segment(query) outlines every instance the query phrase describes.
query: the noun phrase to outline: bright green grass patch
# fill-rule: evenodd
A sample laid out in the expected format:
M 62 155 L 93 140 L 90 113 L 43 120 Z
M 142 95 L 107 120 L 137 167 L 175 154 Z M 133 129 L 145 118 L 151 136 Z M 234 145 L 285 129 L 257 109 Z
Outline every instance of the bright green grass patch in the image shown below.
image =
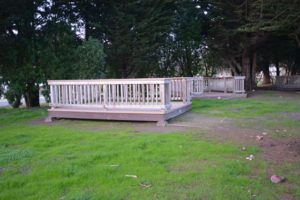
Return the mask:
M 273 114 L 280 114 L 283 112 L 300 112 L 300 101 L 288 100 L 282 101 L 284 100 L 270 99 L 272 98 L 266 99 L 248 99 L 244 99 L 240 100 L 236 99 L 209 99 L 193 100 L 193 106 L 192 111 L 198 113 L 205 114 L 217 117 L 240 118 L 247 118 L 263 116 Z
M 15 109 L 7 108 L 0 108 L 0 127 L 9 125 L 34 119 L 35 118 L 39 118 L 45 116 L 46 116 L 47 110 L 46 112 L 46 108 L 34 108 L 30 109 L 24 108 Z
M 8 127 L 0 129 L 0 165 L 1 169 L 0 180 L 0 199 L 119 199 L 251 199 L 253 194 L 257 195 L 257 199 L 275 199 L 274 195 L 268 192 L 273 186 L 258 174 L 249 178 L 253 171 L 264 171 L 265 165 L 261 162 L 255 160 L 251 162 L 246 161 L 245 157 L 250 153 L 257 154 L 257 148 L 249 148 L 248 152 L 240 152 L 238 147 L 230 144 L 219 144 L 198 140 L 190 136 L 181 134 L 135 134 L 130 131 L 120 131 L 92 132 L 74 130 L 56 126 L 27 126 Z M 125 175 L 136 175 L 137 178 L 126 177 Z M 151 185 L 151 188 L 145 188 L 141 185 Z

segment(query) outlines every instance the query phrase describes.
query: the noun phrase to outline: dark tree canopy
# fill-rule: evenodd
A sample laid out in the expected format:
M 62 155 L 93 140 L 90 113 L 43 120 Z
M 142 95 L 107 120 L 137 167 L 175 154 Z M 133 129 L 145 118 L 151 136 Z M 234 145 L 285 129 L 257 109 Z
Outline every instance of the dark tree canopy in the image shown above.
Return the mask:
M 126 1 L 116 0 L 20 0 L 14 1 L 0 0 L 0 95 L 4 95 L 14 107 L 18 107 L 23 96 L 28 107 L 39 106 L 39 88 L 44 88 L 44 95 L 47 95 L 47 79 L 119 78 L 134 77 L 147 77 L 190 76 L 198 75 L 213 76 L 218 68 L 230 68 L 233 74 L 246 76 L 246 85 L 248 90 L 256 86 L 256 72 L 263 71 L 267 76 L 270 64 L 274 64 L 277 68 L 284 67 L 289 74 L 300 74 L 300 68 L 300 0 L 294 0 L 287 1 L 281 0 L 180 0 L 130 0 Z

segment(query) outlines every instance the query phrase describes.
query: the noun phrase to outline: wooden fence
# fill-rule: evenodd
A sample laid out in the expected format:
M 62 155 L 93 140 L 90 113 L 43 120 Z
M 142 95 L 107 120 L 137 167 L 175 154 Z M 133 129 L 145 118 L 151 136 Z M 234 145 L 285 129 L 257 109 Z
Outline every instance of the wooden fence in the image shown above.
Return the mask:
M 232 77 L 227 77 L 217 78 L 205 77 L 204 80 L 204 91 L 206 91 L 210 92 L 212 91 L 221 92 L 228 93 L 226 92 L 241 93 L 245 93 L 245 84 L 244 86 L 245 77 L 243 76 L 236 76 Z
M 277 76 L 275 80 L 275 85 L 277 88 L 290 89 L 300 89 L 300 75 L 295 75 L 291 76 Z
M 203 94 L 204 90 L 204 78 L 199 76 L 197 77 L 193 77 L 192 82 L 193 80 L 193 84 L 192 95 L 197 95 L 195 96 Z
M 191 94 L 193 87 L 192 88 L 193 79 L 188 77 L 173 77 L 175 78 L 170 78 L 171 82 L 171 100 L 176 101 L 182 101 L 188 103 L 192 102 L 191 101 Z

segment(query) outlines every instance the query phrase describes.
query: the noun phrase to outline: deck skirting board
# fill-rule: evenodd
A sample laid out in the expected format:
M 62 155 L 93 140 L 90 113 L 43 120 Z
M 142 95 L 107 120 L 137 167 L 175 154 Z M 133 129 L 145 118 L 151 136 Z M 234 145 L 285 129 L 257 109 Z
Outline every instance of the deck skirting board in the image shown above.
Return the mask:
M 178 116 L 188 111 L 192 108 L 192 104 L 188 104 L 186 105 L 185 105 L 176 109 L 174 109 L 169 112 L 165 114 L 164 113 L 165 119 L 165 120 L 169 120 L 170 119 Z
M 158 125 L 165 125 L 167 120 L 182 114 L 186 112 L 191 109 L 191 104 L 183 104 L 185 105 L 175 106 L 169 110 L 164 112 L 160 111 L 154 112 L 146 112 L 148 111 L 142 112 L 143 111 L 135 112 L 136 111 L 118 112 L 114 111 L 112 112 L 108 111 L 106 112 L 102 111 L 100 112 L 84 110 L 77 110 L 71 109 L 73 110 L 63 109 L 49 109 L 48 112 L 47 122 L 52 121 L 52 119 L 58 118 L 81 119 L 107 120 L 128 121 L 141 121 L 158 122 Z
M 196 99 L 232 99 L 247 98 L 248 94 L 246 93 L 231 93 L 215 92 L 206 92 L 201 95 L 195 95 L 191 98 Z

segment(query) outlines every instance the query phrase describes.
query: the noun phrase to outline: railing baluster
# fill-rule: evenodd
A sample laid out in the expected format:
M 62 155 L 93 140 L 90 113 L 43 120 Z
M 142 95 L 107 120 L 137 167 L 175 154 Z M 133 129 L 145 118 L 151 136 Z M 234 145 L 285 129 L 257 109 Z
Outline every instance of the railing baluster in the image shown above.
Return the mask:
M 157 81 L 152 79 L 144 79 L 140 82 L 138 81 L 129 81 L 129 83 L 122 81 L 120 83 L 108 80 L 99 81 L 95 80 L 90 81 L 86 80 L 70 81 L 70 84 L 66 81 L 59 81 L 49 84 L 50 88 L 51 106 L 54 107 L 70 107 L 75 108 L 76 106 L 84 108 L 95 107 L 101 108 L 101 106 L 105 107 L 108 109 L 122 107 L 135 108 L 133 107 L 142 108 L 155 109 L 168 107 L 164 103 L 170 104 L 169 101 L 174 100 L 188 102 L 190 94 L 186 92 L 199 91 L 201 86 L 199 80 L 189 81 L 185 78 L 170 79 L 166 78 L 164 79 L 157 79 Z

